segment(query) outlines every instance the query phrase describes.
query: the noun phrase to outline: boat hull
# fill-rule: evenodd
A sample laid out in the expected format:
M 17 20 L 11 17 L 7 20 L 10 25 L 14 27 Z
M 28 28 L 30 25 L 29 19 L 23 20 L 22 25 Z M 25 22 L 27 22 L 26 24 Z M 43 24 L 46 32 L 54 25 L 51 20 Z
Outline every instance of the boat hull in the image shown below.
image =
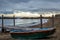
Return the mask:
M 43 38 L 48 36 L 54 34 L 55 30 L 54 28 L 53 30 L 49 30 L 43 31 L 37 31 L 31 32 L 21 33 L 17 32 L 19 33 L 10 33 L 12 38 L 18 39 L 25 38 L 25 39 L 32 38 Z

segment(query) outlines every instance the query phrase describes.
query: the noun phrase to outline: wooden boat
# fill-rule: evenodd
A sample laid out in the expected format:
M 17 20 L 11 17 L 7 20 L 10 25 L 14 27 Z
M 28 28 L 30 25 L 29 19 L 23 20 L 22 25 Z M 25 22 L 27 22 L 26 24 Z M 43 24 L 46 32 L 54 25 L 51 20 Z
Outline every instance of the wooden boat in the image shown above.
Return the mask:
M 54 34 L 55 30 L 55 28 L 26 28 L 22 29 L 14 29 L 10 31 L 11 37 L 14 38 L 18 39 L 23 38 L 43 38 L 48 36 Z

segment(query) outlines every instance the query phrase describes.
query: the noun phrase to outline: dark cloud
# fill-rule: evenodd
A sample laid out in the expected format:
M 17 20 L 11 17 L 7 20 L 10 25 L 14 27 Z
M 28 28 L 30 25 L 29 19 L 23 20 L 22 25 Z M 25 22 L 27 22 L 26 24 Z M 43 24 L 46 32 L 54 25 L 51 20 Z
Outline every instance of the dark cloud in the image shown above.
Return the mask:
M 40 11 L 40 8 L 49 8 L 47 9 L 52 8 L 60 9 L 60 0 L 0 0 L 0 10 L 5 10 L 5 9 L 9 10 L 13 10 L 18 9 L 24 11 Z
M 60 2 L 60 0 L 37 0 L 40 1 L 51 2 Z
M 31 0 L 8 0 L 9 2 L 14 3 L 18 3 L 25 2 L 29 2 Z
M 60 2 L 60 0 L 45 0 L 43 1 L 54 2 Z

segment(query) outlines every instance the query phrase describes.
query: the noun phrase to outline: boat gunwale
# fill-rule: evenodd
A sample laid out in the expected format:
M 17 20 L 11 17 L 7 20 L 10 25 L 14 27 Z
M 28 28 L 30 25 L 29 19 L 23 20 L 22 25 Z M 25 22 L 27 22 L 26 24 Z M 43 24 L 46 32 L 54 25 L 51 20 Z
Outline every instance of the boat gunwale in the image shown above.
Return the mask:
M 56 29 L 52 29 L 50 30 L 38 30 L 26 32 L 10 32 L 10 34 L 15 33 L 16 34 L 21 33 L 25 34 L 23 33 L 34 33 L 43 32 L 47 32 L 55 30 Z

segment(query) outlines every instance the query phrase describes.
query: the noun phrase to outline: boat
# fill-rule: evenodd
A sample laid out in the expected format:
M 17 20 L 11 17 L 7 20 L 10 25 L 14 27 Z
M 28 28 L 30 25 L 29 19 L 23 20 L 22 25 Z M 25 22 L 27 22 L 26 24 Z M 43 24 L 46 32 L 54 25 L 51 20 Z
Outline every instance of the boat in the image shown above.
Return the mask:
M 22 29 L 14 29 L 10 30 L 11 37 L 16 39 L 20 39 L 23 38 L 27 39 L 30 38 L 28 39 L 33 38 L 41 38 L 48 37 L 50 35 L 54 34 L 56 29 L 54 28 L 24 28 Z

